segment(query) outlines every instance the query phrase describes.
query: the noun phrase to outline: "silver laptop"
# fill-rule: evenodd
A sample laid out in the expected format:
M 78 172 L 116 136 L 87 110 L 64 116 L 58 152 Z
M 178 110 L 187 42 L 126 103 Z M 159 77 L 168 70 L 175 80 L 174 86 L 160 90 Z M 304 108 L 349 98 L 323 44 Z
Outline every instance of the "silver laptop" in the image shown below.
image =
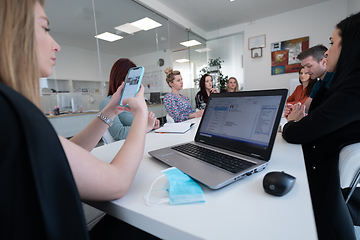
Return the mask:
M 212 189 L 218 189 L 252 174 L 262 171 L 267 165 L 270 159 L 272 151 L 286 99 L 288 91 L 287 89 L 276 89 L 272 90 L 250 91 L 227 93 L 211 94 L 196 134 L 194 141 L 160 149 L 148 152 L 151 156 L 171 166 L 176 167 L 191 177 Z

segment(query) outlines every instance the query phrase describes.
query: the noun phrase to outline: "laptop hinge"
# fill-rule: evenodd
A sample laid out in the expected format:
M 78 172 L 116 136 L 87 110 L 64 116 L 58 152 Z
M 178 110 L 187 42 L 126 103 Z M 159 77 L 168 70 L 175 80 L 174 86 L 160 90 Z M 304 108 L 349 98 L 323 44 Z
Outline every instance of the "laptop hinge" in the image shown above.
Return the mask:
M 261 157 L 261 156 L 257 154 L 251 153 L 250 155 L 253 157 L 255 157 L 259 159 L 264 159 L 262 158 Z

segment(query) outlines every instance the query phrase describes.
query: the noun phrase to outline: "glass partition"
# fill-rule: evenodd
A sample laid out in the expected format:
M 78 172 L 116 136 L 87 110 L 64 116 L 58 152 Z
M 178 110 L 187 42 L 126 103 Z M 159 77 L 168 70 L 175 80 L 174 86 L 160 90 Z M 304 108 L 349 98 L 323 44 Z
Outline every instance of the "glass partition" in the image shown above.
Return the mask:
M 222 36 L 220 33 L 221 22 L 212 22 L 200 27 L 209 31 L 206 33 L 207 38 L 204 45 L 200 45 L 190 49 L 190 58 L 191 62 L 194 66 L 194 74 L 195 82 L 200 79 L 203 74 L 206 73 L 212 75 L 215 86 L 220 90 L 225 91 L 227 81 L 229 77 L 234 77 L 238 80 L 239 86 L 239 90 L 243 90 L 243 33 Z M 190 34 L 190 38 L 196 38 L 196 36 Z M 198 84 L 194 86 L 198 89 Z
M 221 68 L 220 70 L 224 78 L 225 79 L 229 79 L 225 77 L 234 77 L 238 80 L 239 86 L 239 90 L 243 90 L 243 61 L 242 63 L 243 55 L 243 33 L 237 34 L 219 38 L 212 40 L 207 41 L 207 48 L 213 50 L 208 52 L 208 59 L 215 59 L 220 58 L 221 64 Z
M 160 98 L 164 88 L 165 75 L 163 71 L 166 68 L 165 63 L 169 64 L 169 51 L 168 20 L 144 7 L 133 1 L 94 0 L 95 13 L 98 12 L 95 24 L 96 24 L 97 34 L 108 32 L 120 37 L 121 39 L 111 42 L 93 38 L 98 42 L 98 47 L 102 76 L 102 82 L 104 86 L 108 86 L 109 74 L 113 64 L 120 58 L 128 58 L 138 66 L 143 66 L 145 71 L 142 83 L 145 87 L 145 97 L 147 101 L 149 110 L 155 113 L 158 118 L 163 118 L 166 114 Z M 107 97 L 107 90 L 103 92 L 103 97 Z
M 40 79 L 41 93 L 41 103 L 43 112 L 47 113 L 56 106 L 58 106 L 57 93 L 66 93 L 81 92 L 87 90 L 86 95 L 83 95 L 83 109 L 95 109 L 95 100 L 93 105 L 90 101 L 90 93 L 92 98 L 97 99 L 96 94 L 101 92 L 101 85 L 96 48 L 96 43 L 94 40 L 94 19 L 92 2 L 83 0 L 71 1 L 63 1 L 47 0 L 44 8 L 50 23 L 49 27 L 51 36 L 57 41 L 61 48 L 60 52 L 56 53 L 56 65 L 53 69 L 53 74 L 46 79 Z
M 241 88 L 243 84 L 243 65 L 242 61 L 243 47 L 243 34 L 220 36 L 220 22 L 215 22 L 199 27 L 207 30 L 206 36 L 200 36 L 193 32 L 136 3 L 130 0 L 115 1 L 111 0 L 47 0 L 45 11 L 50 21 L 51 36 L 61 45 L 61 51 L 56 54 L 56 65 L 51 76 L 45 79 L 40 79 L 42 109 L 45 114 L 57 104 L 56 93 L 82 93 L 82 111 L 98 110 L 100 100 L 107 96 L 110 70 L 115 61 L 121 58 L 130 58 L 136 65 L 145 67 L 143 82 L 145 89 L 145 95 L 149 104 L 149 110 L 154 112 L 159 119 L 167 115 L 162 103 L 163 94 L 171 91 L 165 80 L 164 70 L 169 66 L 181 72 L 184 82 L 183 95 L 188 96 L 195 108 L 194 96 L 199 90 L 197 82 L 203 73 L 203 69 L 209 66 L 209 61 L 220 58 L 221 62 L 221 69 L 223 76 L 233 76 L 237 78 Z M 94 37 L 103 33 L 109 33 L 121 39 L 110 42 Z M 151 20 L 158 25 L 150 29 L 136 25 L 144 19 Z M 181 45 L 187 42 L 195 40 L 197 44 L 190 46 Z M 219 82 L 216 78 L 215 82 L 219 88 Z
M 160 118 L 166 115 L 157 95 L 164 92 L 165 75 L 163 71 L 170 63 L 169 21 L 157 14 L 131 0 L 120 1 L 106 0 L 64 0 L 60 1 L 48 0 L 45 7 L 45 11 L 50 21 L 51 35 L 61 47 L 61 51 L 56 54 L 57 58 L 53 73 L 50 77 L 40 80 L 42 91 L 41 101 L 44 114 L 57 105 L 56 93 L 82 93 L 82 111 L 98 110 L 99 103 L 108 93 L 109 74 L 113 64 L 120 58 L 130 58 L 136 65 L 145 67 L 143 82 L 145 89 L 145 96 L 148 100 L 150 110 Z M 111 42 L 94 37 L 103 33 L 111 34 L 119 39 Z M 145 19 L 156 24 L 154 28 L 143 25 L 133 26 Z

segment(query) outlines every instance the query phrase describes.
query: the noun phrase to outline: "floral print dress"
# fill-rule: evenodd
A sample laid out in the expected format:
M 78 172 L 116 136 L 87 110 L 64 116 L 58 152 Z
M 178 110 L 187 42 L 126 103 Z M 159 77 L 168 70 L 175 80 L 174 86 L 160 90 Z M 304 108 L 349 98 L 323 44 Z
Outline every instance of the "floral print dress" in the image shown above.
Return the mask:
M 189 119 L 189 115 L 194 112 L 194 111 L 191 105 L 189 98 L 180 94 L 180 96 L 172 92 L 167 94 L 164 97 L 164 105 L 167 112 L 174 120 L 177 124 L 177 122 L 181 122 L 186 120 Z

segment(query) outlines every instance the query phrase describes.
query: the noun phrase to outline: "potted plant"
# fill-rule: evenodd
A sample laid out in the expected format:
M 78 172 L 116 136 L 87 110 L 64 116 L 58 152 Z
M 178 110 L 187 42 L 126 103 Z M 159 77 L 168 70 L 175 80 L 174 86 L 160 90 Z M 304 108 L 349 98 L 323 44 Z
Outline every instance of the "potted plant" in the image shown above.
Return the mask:
M 199 82 L 201 78 L 202 75 L 207 74 L 211 75 L 213 79 L 214 82 L 219 89 L 222 90 L 226 89 L 226 84 L 228 80 L 228 75 L 224 76 L 221 70 L 221 65 L 224 61 L 220 59 L 220 57 L 217 58 L 208 60 L 208 66 L 207 66 L 200 70 L 200 77 L 196 79 L 194 79 L 195 84 L 199 89 Z

